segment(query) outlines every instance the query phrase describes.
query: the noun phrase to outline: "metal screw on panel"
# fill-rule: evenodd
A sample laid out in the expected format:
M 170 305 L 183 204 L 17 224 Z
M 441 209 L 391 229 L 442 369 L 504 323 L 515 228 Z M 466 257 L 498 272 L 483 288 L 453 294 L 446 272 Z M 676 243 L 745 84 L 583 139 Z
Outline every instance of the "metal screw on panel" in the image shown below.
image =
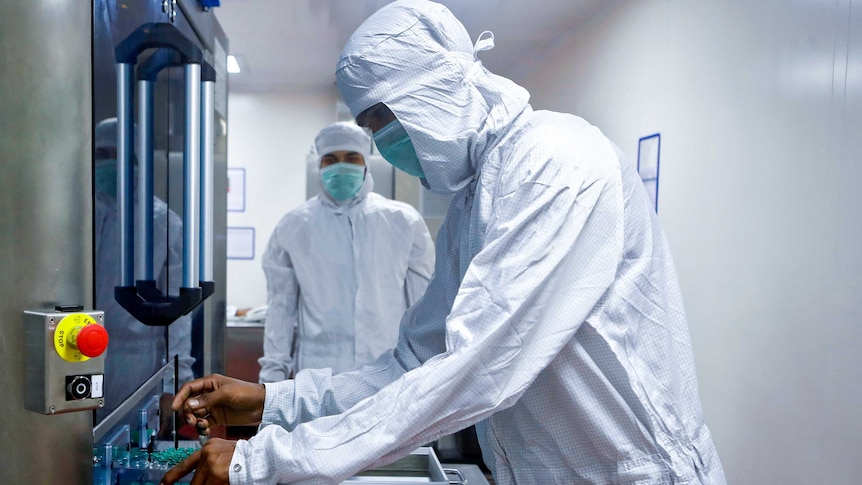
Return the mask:
M 162 5 L 163 12 L 167 13 L 170 4 L 168 0 L 163 0 Z
M 176 11 L 174 10 L 173 9 L 170 13 L 170 18 L 171 22 L 175 22 L 176 16 Z
M 103 400 L 99 400 L 98 404 L 100 408 L 104 407 L 104 402 Z
M 49 408 L 49 413 L 51 414 L 55 414 L 56 408 L 54 405 L 51 405 Z

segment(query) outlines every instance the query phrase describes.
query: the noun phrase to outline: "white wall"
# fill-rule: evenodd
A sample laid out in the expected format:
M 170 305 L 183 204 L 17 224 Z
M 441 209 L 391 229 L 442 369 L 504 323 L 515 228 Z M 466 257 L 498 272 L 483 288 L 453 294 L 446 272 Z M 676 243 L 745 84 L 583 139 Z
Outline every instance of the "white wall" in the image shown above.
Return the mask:
M 748 0 L 720 1 L 626 0 L 554 50 L 527 79 L 534 107 L 577 113 L 599 127 L 635 159 L 638 138 L 660 131 L 662 137 L 659 214 L 673 250 L 687 307 L 706 418 L 725 466 L 729 484 L 859 483 L 862 472 L 858 440 L 862 433 L 862 228 L 860 179 L 862 167 L 862 0 L 847 0 Z
M 251 260 L 229 259 L 227 263 L 227 304 L 241 309 L 266 304 L 266 283 L 261 266 L 261 257 L 273 229 L 282 216 L 305 200 L 306 188 L 306 157 L 319 130 L 336 120 L 336 95 L 334 91 L 281 94 L 257 94 L 231 93 L 229 101 L 228 168 L 246 168 L 246 197 L 245 212 L 228 212 L 228 227 L 255 227 L 255 258 Z

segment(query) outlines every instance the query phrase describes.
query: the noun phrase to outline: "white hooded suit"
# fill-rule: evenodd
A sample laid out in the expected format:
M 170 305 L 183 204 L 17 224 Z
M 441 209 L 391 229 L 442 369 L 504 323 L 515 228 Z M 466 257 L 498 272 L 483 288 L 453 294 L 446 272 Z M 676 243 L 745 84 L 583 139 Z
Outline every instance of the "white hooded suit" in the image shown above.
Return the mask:
M 335 376 L 301 371 L 296 380 L 267 385 L 262 428 L 256 437 L 238 443 L 230 468 L 230 483 L 334 483 L 366 467 L 390 461 L 427 442 L 475 423 L 484 457 L 498 484 L 725 483 L 722 466 L 703 418 L 684 309 L 670 252 L 646 193 L 632 166 L 599 130 L 574 115 L 531 110 L 526 90 L 485 70 L 476 59 L 466 30 L 445 8 L 431 1 L 394 1 L 369 18 L 350 38 L 336 69 L 340 92 L 354 115 L 381 101 L 387 105 L 409 133 L 431 190 L 455 194 L 437 241 L 436 271 L 423 298 L 405 314 L 397 347 L 363 370 Z
M 260 382 L 272 382 L 287 379 L 296 370 L 329 368 L 335 375 L 371 361 L 395 344 L 402 315 L 425 291 L 433 269 L 433 244 L 423 219 L 416 209 L 404 203 L 387 199 L 372 192 L 373 180 L 367 171 L 366 178 L 356 196 L 343 202 L 336 201 L 322 185 L 320 193 L 284 216 L 276 226 L 261 261 L 267 279 L 269 308 L 267 312 Z M 337 134 L 323 141 L 318 137 L 318 148 L 326 152 L 347 147 L 337 145 L 346 136 Z M 353 129 L 365 138 L 365 153 L 371 144 L 368 136 L 354 125 Z

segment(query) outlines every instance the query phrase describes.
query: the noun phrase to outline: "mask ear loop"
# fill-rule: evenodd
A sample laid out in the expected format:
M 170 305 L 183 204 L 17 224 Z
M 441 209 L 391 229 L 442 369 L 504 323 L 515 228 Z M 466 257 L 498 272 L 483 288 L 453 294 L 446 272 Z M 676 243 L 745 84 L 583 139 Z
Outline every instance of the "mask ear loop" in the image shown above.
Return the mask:
M 489 50 L 493 49 L 495 45 L 494 42 L 494 36 L 493 32 L 489 31 L 483 31 L 477 38 L 475 42 L 473 47 L 473 51 L 474 57 L 478 58 L 478 52 Z
M 470 81 L 482 67 L 482 63 L 478 58 L 478 53 L 484 51 L 490 50 L 494 48 L 494 34 L 490 31 L 483 31 L 477 38 L 473 47 L 473 53 L 475 61 L 466 74 L 465 80 Z
M 492 31 L 483 31 L 477 38 L 473 46 L 473 51 L 474 61 L 472 66 L 468 70 L 465 77 L 465 81 L 472 84 L 472 80 L 484 67 L 481 61 L 478 57 L 479 52 L 491 50 L 495 47 L 494 39 L 494 35 Z M 479 172 L 476 171 L 470 184 L 472 186 L 471 193 L 475 190 L 475 185 L 477 184 Z M 485 121 L 493 126 L 494 118 L 489 116 Z M 477 89 L 474 85 L 473 89 Z

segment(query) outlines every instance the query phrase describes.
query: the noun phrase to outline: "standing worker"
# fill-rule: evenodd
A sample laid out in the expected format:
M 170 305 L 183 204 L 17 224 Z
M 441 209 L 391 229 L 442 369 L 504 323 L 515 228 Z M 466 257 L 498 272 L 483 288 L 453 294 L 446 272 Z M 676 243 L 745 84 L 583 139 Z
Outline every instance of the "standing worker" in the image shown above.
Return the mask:
M 285 380 L 303 368 L 330 368 L 335 375 L 371 361 L 396 344 L 401 316 L 424 293 L 433 270 L 434 260 L 433 244 L 423 218 L 412 206 L 372 193 L 373 180 L 364 160 L 370 154 L 371 140 L 363 129 L 352 123 L 338 122 L 323 128 L 314 141 L 320 158 L 319 173 L 321 192 L 284 216 L 275 228 L 262 259 L 268 287 L 268 309 L 265 322 L 264 348 L 259 379 L 262 383 Z
M 726 483 L 722 466 L 703 418 L 687 324 L 671 254 L 647 194 L 633 167 L 597 128 L 573 115 L 531 109 L 527 90 L 486 70 L 474 56 L 489 45 L 488 39 L 472 44 L 465 29 L 444 6 L 427 0 L 403 0 L 390 3 L 366 20 L 350 38 L 335 71 L 339 90 L 359 125 L 371 127 L 381 153 L 393 164 L 415 172 L 430 190 L 455 194 L 438 237 L 436 271 L 424 297 L 405 314 L 397 347 L 366 368 L 326 379 L 314 371 L 300 372 L 294 380 L 262 386 L 212 375 L 183 386 L 172 405 L 202 427 L 226 422 L 261 421 L 259 433 L 248 441 L 213 440 L 164 476 L 168 485 L 196 466 L 202 483 L 336 483 L 365 468 L 397 459 L 424 443 L 476 423 L 484 459 L 498 484 Z

